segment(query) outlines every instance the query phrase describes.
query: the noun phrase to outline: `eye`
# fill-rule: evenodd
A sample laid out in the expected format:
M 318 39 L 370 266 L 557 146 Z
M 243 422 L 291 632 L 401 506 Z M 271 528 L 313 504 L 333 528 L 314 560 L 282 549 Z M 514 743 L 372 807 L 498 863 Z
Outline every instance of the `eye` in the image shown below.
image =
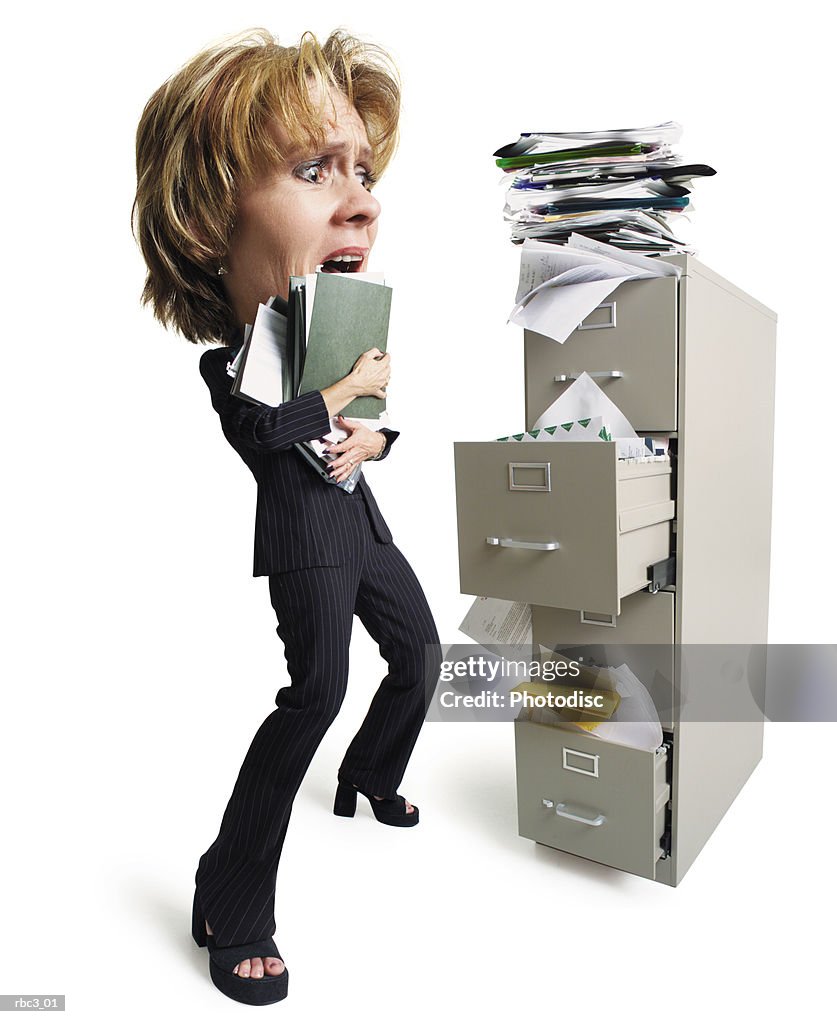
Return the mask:
M 372 172 L 364 168 L 360 168 L 359 173 L 362 183 L 367 190 L 371 190 L 373 186 L 377 183 L 378 177 Z
M 300 165 L 295 171 L 295 175 L 305 181 L 313 183 L 322 183 L 323 178 L 321 176 L 324 170 L 327 160 L 323 159 L 313 160 Z

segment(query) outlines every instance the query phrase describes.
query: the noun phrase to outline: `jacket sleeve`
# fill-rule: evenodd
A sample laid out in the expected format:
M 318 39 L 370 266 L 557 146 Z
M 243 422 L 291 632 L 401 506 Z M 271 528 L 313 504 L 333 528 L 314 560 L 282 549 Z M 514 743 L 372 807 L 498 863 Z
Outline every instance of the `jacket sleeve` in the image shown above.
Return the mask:
M 381 461 L 386 458 L 394 442 L 400 434 L 400 431 L 393 430 L 389 428 L 380 428 L 380 432 L 384 434 L 386 442 L 381 455 L 378 458 L 370 461 Z
M 213 407 L 219 415 L 225 434 L 252 449 L 262 452 L 289 449 L 297 442 L 302 442 L 321 436 L 330 430 L 330 419 L 321 391 L 310 391 L 276 407 L 252 404 L 229 393 L 234 380 L 226 374 L 226 360 L 214 354 L 219 350 L 213 349 L 202 354 L 200 361 L 200 372 L 209 389 Z

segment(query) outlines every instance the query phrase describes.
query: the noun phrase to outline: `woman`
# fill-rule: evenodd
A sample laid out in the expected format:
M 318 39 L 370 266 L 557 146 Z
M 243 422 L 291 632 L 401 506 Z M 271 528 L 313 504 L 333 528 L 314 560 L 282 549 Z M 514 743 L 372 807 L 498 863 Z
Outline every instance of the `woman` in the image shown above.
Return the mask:
M 294 797 L 321 738 L 339 710 L 346 688 L 351 627 L 356 613 L 387 659 L 389 670 L 339 768 L 334 813 L 351 816 L 361 791 L 379 821 L 398 827 L 418 824 L 418 810 L 397 792 L 436 682 L 440 657 L 439 638 L 421 586 L 393 538 L 362 475 L 352 495 L 319 477 L 292 446 L 328 432 L 332 419 L 359 394 L 385 397 L 391 358 L 374 348 L 364 353 L 347 376 L 321 391 L 312 391 L 274 408 L 253 406 L 231 395 L 226 368 L 261 302 L 276 294 L 287 300 L 289 274 L 365 269 L 377 232 L 380 207 L 370 190 L 395 151 L 400 95 L 397 78 L 384 51 L 337 31 L 322 46 L 307 32 L 296 47 L 279 47 L 269 33 L 256 29 L 198 54 L 151 96 L 138 125 L 135 229 L 148 269 L 143 297 L 159 319 L 193 342 L 222 341 L 200 357 L 200 369 L 226 437 L 258 480 L 254 575 L 266 576 L 292 682 L 275 695 L 276 708 L 261 725 L 246 755 L 215 840 L 198 862 L 192 929 L 196 943 L 209 946 L 211 979 L 225 994 L 243 1003 L 271 1003 L 286 996 L 288 973 L 273 940 L 276 872 Z M 387 457 L 398 431 L 374 430 L 340 417 L 347 434 L 330 469 L 336 482 L 345 479 L 359 462 Z

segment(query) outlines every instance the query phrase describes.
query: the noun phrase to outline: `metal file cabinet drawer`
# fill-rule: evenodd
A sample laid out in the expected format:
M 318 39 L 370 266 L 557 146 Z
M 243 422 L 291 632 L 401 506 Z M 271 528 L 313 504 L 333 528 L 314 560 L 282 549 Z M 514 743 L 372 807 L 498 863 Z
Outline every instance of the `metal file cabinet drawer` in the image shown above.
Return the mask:
M 519 718 L 515 723 L 515 738 L 519 834 L 536 842 L 651 879 L 655 877 L 656 864 L 663 854 L 662 845 L 670 787 L 666 780 L 667 748 L 649 752 L 600 740 L 582 733 Z
M 527 428 L 531 429 L 537 419 L 572 383 L 556 381 L 556 377 L 572 378 L 583 371 L 587 372 L 621 410 L 637 431 L 677 431 L 677 296 L 678 282 L 674 277 L 630 282 L 621 285 L 571 333 L 563 344 L 531 331 L 524 331 Z
M 670 496 L 670 464 L 666 463 L 628 463 L 617 460 L 615 443 L 609 442 L 455 442 L 454 447 L 461 592 L 614 616 L 619 614 L 622 598 L 647 586 L 647 566 L 668 557 L 674 504 Z
M 537 605 L 532 607 L 533 644 L 577 658 L 584 658 L 586 663 L 603 666 L 626 664 L 647 688 L 654 702 L 664 728 L 671 729 L 674 704 L 674 658 L 675 594 L 663 591 L 653 595 L 644 590 L 626 597 L 621 604 L 621 612 L 614 623 L 583 619 L 579 612 Z

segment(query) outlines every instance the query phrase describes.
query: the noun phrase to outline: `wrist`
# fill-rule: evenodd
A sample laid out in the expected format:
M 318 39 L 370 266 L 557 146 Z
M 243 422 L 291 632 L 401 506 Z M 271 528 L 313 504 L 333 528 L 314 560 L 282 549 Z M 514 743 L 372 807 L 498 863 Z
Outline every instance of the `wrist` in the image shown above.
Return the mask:
M 328 410 L 329 416 L 334 417 L 355 398 L 360 396 L 361 392 L 350 384 L 348 378 L 344 378 L 322 390 L 322 394 Z
M 382 441 L 380 448 L 376 454 L 372 457 L 374 461 L 375 460 L 380 459 L 386 447 L 387 441 L 386 435 L 380 431 L 376 432 L 380 434 Z

